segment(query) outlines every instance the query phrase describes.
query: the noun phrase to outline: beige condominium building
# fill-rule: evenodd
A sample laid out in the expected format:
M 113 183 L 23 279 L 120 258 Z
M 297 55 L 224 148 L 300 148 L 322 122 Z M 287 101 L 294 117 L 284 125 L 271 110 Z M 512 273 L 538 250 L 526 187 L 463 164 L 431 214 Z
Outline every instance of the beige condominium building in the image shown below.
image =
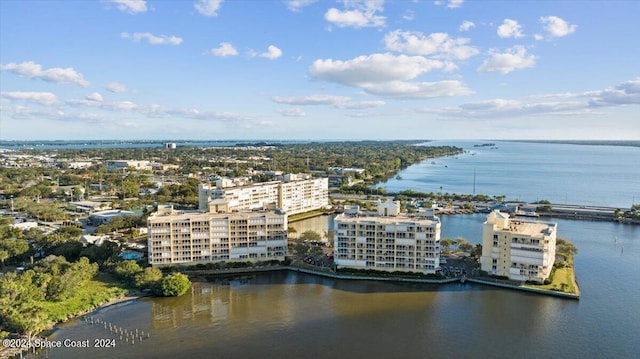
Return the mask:
M 287 216 L 279 211 L 261 211 L 227 212 L 227 204 L 217 201 L 211 204 L 209 212 L 186 212 L 174 210 L 172 206 L 159 206 L 158 211 L 148 218 L 148 237 L 149 263 L 154 266 L 230 261 L 255 261 L 284 260 L 287 249 Z
M 400 214 L 400 206 L 398 202 L 387 202 L 379 205 L 377 213 L 367 214 L 360 212 L 357 206 L 345 208 L 345 212 L 335 218 L 334 260 L 338 268 L 369 269 L 387 271 L 421 272 L 425 274 L 434 273 L 439 269 L 441 223 L 438 217 L 433 216 L 433 211 L 422 212 L 412 216 Z
M 220 180 L 215 187 L 203 184 L 199 185 L 199 210 L 206 210 L 210 202 L 217 199 L 223 199 L 229 203 L 230 208 L 241 210 L 249 210 L 273 207 L 280 209 L 288 215 L 293 215 L 323 208 L 328 205 L 328 178 L 312 178 L 308 175 L 300 174 L 286 174 L 281 181 L 275 181 L 239 186 L 230 185 L 230 181 Z
M 555 259 L 557 224 L 509 218 L 508 214 L 494 211 L 488 215 L 483 225 L 483 246 L 481 260 L 481 269 L 492 275 L 507 277 L 512 280 L 525 281 L 533 281 L 541 283 L 550 275 Z

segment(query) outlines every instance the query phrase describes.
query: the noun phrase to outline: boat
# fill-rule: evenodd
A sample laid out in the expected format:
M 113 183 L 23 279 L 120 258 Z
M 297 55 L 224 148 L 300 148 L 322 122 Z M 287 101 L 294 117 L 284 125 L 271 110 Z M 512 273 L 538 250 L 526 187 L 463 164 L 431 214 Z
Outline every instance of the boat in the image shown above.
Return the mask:
M 464 276 L 461 276 L 460 281 L 460 283 L 464 284 L 466 281 L 466 275 L 462 275 Z
M 396 177 L 397 180 L 401 180 L 402 178 L 402 176 L 398 175 Z

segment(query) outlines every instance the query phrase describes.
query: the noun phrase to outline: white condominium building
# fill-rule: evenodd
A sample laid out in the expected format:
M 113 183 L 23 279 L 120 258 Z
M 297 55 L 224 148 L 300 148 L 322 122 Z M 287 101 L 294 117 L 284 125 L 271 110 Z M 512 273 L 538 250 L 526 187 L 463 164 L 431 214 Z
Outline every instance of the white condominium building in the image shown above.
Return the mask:
M 275 211 L 226 213 L 226 205 L 214 206 L 221 209 L 221 213 L 211 212 L 190 212 L 176 211 L 170 206 L 159 206 L 158 211 L 148 218 L 148 237 L 149 263 L 154 266 L 229 261 L 255 261 L 284 260 L 287 249 L 287 219 L 285 214 Z
M 556 245 L 557 223 L 548 223 L 509 218 L 509 215 L 498 211 L 494 211 L 488 215 L 483 225 L 483 246 L 481 260 L 481 269 L 492 275 L 509 277 L 509 279 L 521 281 L 533 281 L 541 283 L 549 276 L 555 260 Z
M 432 211 L 424 212 L 411 217 L 399 214 L 399 202 L 388 202 L 378 206 L 378 215 L 362 215 L 358 210 L 357 206 L 345 209 L 345 213 L 338 215 L 335 219 L 334 260 L 338 268 L 369 269 L 388 271 L 420 272 L 425 274 L 434 273 L 439 269 L 441 223 L 438 218 L 434 216 Z
M 241 210 L 261 209 L 267 207 L 274 207 L 285 211 L 287 215 L 302 213 L 322 208 L 328 205 L 328 178 L 312 178 L 307 175 L 290 175 L 283 176 L 283 181 L 274 181 L 241 186 L 228 187 L 221 182 L 219 186 L 213 187 L 203 184 L 199 185 L 199 208 L 202 212 L 207 210 L 210 202 L 217 199 L 223 199 L 228 202 L 230 208 Z

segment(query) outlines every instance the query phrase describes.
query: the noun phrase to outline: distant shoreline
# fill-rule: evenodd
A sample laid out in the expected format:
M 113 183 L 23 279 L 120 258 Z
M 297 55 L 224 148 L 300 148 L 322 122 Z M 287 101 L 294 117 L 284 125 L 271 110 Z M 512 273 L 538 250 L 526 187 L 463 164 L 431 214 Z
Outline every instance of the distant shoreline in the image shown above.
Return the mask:
M 640 147 L 640 141 L 630 140 L 496 140 L 494 141 L 507 142 L 534 143 L 553 144 L 560 144 L 581 145 L 604 146 L 612 146 L 635 147 Z

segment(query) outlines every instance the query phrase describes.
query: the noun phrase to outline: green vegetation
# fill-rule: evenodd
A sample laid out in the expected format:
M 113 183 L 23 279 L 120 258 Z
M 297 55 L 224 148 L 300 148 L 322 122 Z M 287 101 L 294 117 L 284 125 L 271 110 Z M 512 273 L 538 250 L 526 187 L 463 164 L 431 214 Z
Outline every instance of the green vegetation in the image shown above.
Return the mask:
M 556 262 L 555 262 L 550 275 L 545 281 L 543 285 L 528 284 L 527 286 L 532 288 L 550 290 L 573 294 L 579 294 L 575 279 L 575 275 L 573 263 L 573 258 L 578 252 L 578 250 L 573 243 L 563 238 L 558 237 L 556 241 Z M 559 260 L 560 257 L 564 260 Z
M 536 203 L 537 204 L 539 205 L 536 207 L 536 211 L 539 212 L 551 212 L 552 209 L 551 202 L 547 200 L 541 200 Z
M 179 296 L 183 294 L 188 290 L 191 285 L 189 278 L 185 275 L 181 273 L 176 272 L 168 275 L 160 279 L 154 290 L 154 294 L 161 296 Z
M 124 293 L 123 289 L 93 280 L 98 268 L 97 264 L 89 262 L 87 258 L 82 258 L 76 262 L 69 262 L 63 257 L 50 256 L 36 264 L 21 274 L 12 272 L 4 274 L 0 277 L 0 324 L 7 330 L 31 336 L 49 327 L 56 322 L 77 314 L 79 312 L 91 309 L 107 300 Z

